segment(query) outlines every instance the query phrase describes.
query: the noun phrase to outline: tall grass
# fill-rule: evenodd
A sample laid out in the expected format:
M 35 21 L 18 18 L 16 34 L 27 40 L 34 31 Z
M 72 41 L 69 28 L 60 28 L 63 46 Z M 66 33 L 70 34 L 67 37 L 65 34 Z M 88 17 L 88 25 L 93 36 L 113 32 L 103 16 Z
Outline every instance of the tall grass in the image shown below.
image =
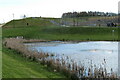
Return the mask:
M 111 71 L 112 72 L 108 73 L 105 65 L 107 64 L 105 59 L 104 58 L 103 63 L 102 65 L 98 67 L 94 64 L 93 65 L 92 60 L 89 66 L 87 67 L 85 67 L 83 63 L 79 64 L 73 60 L 68 56 L 61 56 L 53 54 L 46 53 L 42 52 L 34 51 L 36 50 L 32 51 L 28 50 L 25 46 L 24 44 L 23 46 L 23 42 L 27 40 L 22 39 L 10 38 L 4 40 L 4 44 L 7 48 L 16 50 L 20 54 L 21 54 L 25 57 L 31 59 L 33 61 L 37 61 L 44 65 L 45 65 L 52 68 L 55 72 L 57 71 L 62 73 L 68 77 L 69 78 L 73 80 L 77 80 L 81 79 L 79 80 L 86 79 L 84 80 L 95 79 L 103 80 L 104 79 L 113 80 L 118 78 L 117 73 L 114 72 L 112 68 Z

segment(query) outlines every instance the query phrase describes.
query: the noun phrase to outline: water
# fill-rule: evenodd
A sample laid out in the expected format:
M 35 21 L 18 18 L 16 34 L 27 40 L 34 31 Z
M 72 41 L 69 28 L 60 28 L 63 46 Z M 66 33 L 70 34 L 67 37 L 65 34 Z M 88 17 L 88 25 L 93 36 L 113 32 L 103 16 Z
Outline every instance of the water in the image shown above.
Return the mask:
M 118 70 L 118 42 L 101 41 L 87 42 L 81 42 L 77 43 L 67 42 L 54 41 L 50 42 L 46 42 L 34 43 L 29 43 L 25 44 L 30 50 L 34 50 L 46 52 L 51 53 L 53 53 L 57 55 L 64 56 L 62 55 L 72 57 L 70 58 L 77 62 L 81 62 L 85 66 L 89 66 L 91 63 L 96 65 L 97 67 L 102 66 L 103 66 L 104 60 L 105 58 L 106 63 L 105 67 L 106 67 L 108 72 L 110 72 L 111 67 L 116 73 Z

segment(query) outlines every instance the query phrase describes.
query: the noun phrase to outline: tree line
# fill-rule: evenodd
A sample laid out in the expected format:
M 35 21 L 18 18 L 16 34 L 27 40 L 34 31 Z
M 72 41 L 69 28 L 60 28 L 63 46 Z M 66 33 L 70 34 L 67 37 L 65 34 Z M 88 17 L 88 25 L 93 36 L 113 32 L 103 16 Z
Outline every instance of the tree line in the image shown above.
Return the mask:
M 83 11 L 81 12 L 70 12 L 64 13 L 62 14 L 62 18 L 68 18 L 81 17 L 94 16 L 117 16 L 117 14 L 116 13 L 112 13 L 106 12 L 107 13 L 103 12 L 98 12 L 94 11 L 96 12 L 91 11 L 85 12 L 87 11 Z

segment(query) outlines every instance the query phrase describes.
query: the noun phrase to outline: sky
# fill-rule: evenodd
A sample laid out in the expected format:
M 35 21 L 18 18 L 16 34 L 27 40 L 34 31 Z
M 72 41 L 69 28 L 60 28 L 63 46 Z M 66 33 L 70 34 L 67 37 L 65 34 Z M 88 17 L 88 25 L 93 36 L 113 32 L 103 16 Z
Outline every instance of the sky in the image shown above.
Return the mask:
M 54 17 L 58 18 L 62 16 L 63 13 L 67 12 L 71 12 L 75 11 L 79 12 L 84 11 L 94 11 L 107 12 L 111 12 L 118 13 L 118 4 L 119 0 L 0 0 L 0 23 L 2 23 L 7 22 L 13 19 L 13 18 L 15 19 L 19 19 L 23 17 L 23 15 L 26 15 L 28 17 Z M 13 16 L 14 13 L 14 18 Z

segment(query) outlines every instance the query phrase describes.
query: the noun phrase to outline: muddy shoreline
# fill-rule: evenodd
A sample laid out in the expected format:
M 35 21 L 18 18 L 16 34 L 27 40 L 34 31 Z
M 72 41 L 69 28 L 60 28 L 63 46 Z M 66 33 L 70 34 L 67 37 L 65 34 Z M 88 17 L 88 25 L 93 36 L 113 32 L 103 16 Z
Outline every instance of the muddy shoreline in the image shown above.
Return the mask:
M 46 42 L 50 42 L 63 43 L 73 43 L 86 42 L 94 42 L 97 41 L 95 42 L 99 41 L 99 40 L 91 41 L 84 40 L 76 41 L 68 41 L 56 40 L 26 40 L 22 43 L 35 43 Z M 115 42 L 120 42 L 118 41 L 113 41 L 109 40 L 105 40 L 103 41 Z M 102 41 L 104 40 L 100 40 L 101 41 Z
M 120 40 L 47 40 L 35 39 L 31 39 L 27 40 L 29 39 L 24 39 L 24 42 L 22 43 L 33 43 L 46 42 L 53 42 L 51 41 L 56 42 L 63 42 L 76 43 L 83 42 L 87 42 L 100 41 L 106 41 L 115 42 L 119 42 Z

